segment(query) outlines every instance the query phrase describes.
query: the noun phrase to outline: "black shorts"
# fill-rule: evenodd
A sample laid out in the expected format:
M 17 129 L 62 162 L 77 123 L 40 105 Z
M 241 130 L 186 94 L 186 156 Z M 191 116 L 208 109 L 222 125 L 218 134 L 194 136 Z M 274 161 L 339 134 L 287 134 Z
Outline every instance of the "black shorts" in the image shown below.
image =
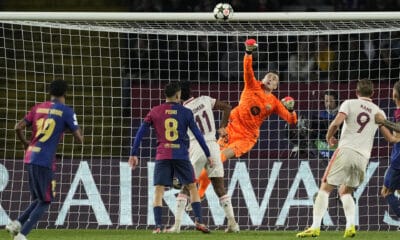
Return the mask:
M 171 160 L 156 160 L 155 162 L 154 175 L 153 179 L 154 181 L 154 185 L 172 186 L 172 180 L 174 176 L 179 179 L 179 180 L 182 185 L 186 185 L 195 182 L 195 176 L 193 166 L 189 160 Z
M 398 190 L 400 190 L 400 171 L 399 169 L 395 169 L 391 167 L 390 167 L 386 170 L 384 180 L 384 185 L 389 189 L 393 191 Z
M 53 179 L 53 171 L 49 168 L 32 164 L 28 164 L 29 182 L 29 186 L 31 194 L 33 198 L 34 199 L 38 199 L 44 202 L 51 202 L 53 199 L 52 181 Z

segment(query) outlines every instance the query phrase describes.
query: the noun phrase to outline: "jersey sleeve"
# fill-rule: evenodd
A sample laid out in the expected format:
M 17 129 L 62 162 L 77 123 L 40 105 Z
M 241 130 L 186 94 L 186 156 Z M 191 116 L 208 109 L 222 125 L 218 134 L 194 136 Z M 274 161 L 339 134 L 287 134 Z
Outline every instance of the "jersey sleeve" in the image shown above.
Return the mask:
M 275 97 L 275 99 L 276 113 L 283 119 L 288 123 L 291 124 L 296 124 L 297 122 L 297 116 L 296 112 L 289 112 L 283 104 Z
M 68 108 L 67 109 L 67 113 L 68 114 L 64 115 L 64 120 L 66 125 L 68 129 L 72 132 L 76 131 L 79 127 L 76 114 L 72 109 Z
M 379 109 L 379 113 L 380 113 L 385 117 L 383 118 L 387 119 L 387 115 L 385 113 L 382 109 Z
M 138 131 L 135 136 L 134 140 L 132 144 L 130 156 L 137 156 L 140 144 L 145 133 L 147 133 L 150 128 L 150 127 L 152 124 L 152 117 L 153 109 L 147 113 L 147 114 L 143 122 L 139 128 Z
M 216 101 L 216 99 L 208 96 L 203 96 L 204 101 L 205 101 L 211 105 L 211 109 L 213 109 L 215 105 Z
M 153 110 L 150 110 L 144 119 L 144 123 L 145 122 L 151 125 L 152 125 L 153 119 L 152 121 L 153 118 L 152 117 L 153 113 L 152 115 Z
M 252 87 L 257 85 L 258 81 L 256 79 L 254 75 L 253 67 L 252 65 L 253 61 L 252 55 L 245 54 L 243 64 L 244 77 L 245 87 L 252 88 Z
M 137 156 L 138 154 L 139 147 L 142 139 L 145 133 L 149 130 L 150 126 L 151 125 L 147 122 L 143 122 L 139 129 L 138 128 L 138 132 L 137 132 L 132 145 L 131 150 L 130 156 Z
M 345 100 L 341 105 L 339 108 L 339 111 L 337 112 L 341 112 L 347 115 L 348 116 L 350 112 L 350 104 L 349 100 Z

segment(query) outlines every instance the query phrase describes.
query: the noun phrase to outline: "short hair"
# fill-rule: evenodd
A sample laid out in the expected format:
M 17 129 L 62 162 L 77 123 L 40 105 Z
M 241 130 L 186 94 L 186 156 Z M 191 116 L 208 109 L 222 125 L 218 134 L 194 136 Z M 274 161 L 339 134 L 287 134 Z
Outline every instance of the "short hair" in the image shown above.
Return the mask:
M 279 78 L 279 72 L 275 70 L 269 70 L 267 73 L 267 74 L 270 73 L 277 75 Z
M 60 97 L 65 96 L 68 87 L 68 83 L 64 80 L 60 80 L 54 80 L 50 83 L 49 90 L 50 95 L 57 97 Z
M 363 97 L 371 97 L 373 93 L 373 84 L 371 80 L 365 78 L 360 80 L 359 80 L 357 84 L 357 92 Z
M 399 100 L 400 100 L 400 80 L 396 82 L 393 87 L 394 91 L 396 91 L 396 99 Z
M 181 88 L 179 83 L 177 82 L 172 82 L 168 83 L 165 87 L 165 90 L 164 91 L 165 97 L 170 98 L 174 96 L 177 92 L 181 91 Z
M 339 98 L 338 91 L 331 89 L 327 89 L 324 91 L 324 95 L 333 96 L 337 103 L 339 100 Z
M 181 99 L 185 101 L 186 100 L 190 98 L 191 96 L 191 89 L 190 85 L 191 85 L 189 81 L 182 81 L 180 85 L 181 85 Z

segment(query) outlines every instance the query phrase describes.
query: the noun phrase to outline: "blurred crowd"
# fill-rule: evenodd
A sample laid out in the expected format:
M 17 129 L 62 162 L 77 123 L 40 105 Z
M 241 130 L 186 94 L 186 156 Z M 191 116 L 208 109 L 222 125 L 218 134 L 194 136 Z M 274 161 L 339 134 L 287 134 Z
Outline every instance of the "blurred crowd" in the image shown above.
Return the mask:
M 382 81 L 399 77 L 400 55 L 400 32 L 379 32 L 377 33 L 345 34 L 337 35 L 283 36 L 259 36 L 257 40 L 260 46 L 259 50 L 254 55 L 255 71 L 261 74 L 269 70 L 279 71 L 282 82 L 296 82 L 329 81 L 346 81 L 367 78 Z M 131 34 L 129 71 L 133 74 L 135 79 L 141 80 L 150 79 L 184 79 L 206 81 L 239 81 L 242 77 L 241 69 L 244 50 L 243 43 L 245 39 L 241 37 L 211 36 L 195 36 L 191 37 L 181 36 L 167 36 L 161 35 L 155 36 Z
M 203 12 L 212 11 L 215 5 L 220 2 L 226 2 L 230 3 L 235 11 L 246 12 L 282 11 L 395 11 L 400 9 L 400 0 L 387 0 L 383 1 L 379 0 L 278 0 L 246 0 L 248 1 L 232 0 L 203 1 L 189 0 L 131 0 L 128 2 L 130 11 L 145 12 L 145 11 L 164 12 Z

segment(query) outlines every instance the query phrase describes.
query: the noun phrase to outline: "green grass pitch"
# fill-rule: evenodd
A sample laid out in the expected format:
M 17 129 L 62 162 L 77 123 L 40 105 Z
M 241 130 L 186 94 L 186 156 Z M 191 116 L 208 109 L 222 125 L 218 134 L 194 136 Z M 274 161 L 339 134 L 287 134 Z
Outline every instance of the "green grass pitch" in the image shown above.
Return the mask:
M 41 230 L 33 230 L 28 236 L 28 240 L 96 240 L 159 240 L 228 240 L 282 240 L 297 239 L 295 236 L 297 232 L 291 231 L 266 231 L 244 230 L 237 234 L 229 233 L 225 233 L 221 230 L 213 231 L 209 234 L 204 234 L 196 231 L 186 230 L 181 231 L 179 234 L 152 234 L 150 230 L 75 230 L 53 229 Z M 358 231 L 354 239 L 370 240 L 399 239 L 400 231 Z M 332 240 L 343 239 L 343 231 L 321 231 L 321 235 L 316 239 L 323 240 Z M 0 230 L 0 239 L 12 239 L 8 233 L 4 230 Z M 311 240 L 315 238 L 307 238 Z

